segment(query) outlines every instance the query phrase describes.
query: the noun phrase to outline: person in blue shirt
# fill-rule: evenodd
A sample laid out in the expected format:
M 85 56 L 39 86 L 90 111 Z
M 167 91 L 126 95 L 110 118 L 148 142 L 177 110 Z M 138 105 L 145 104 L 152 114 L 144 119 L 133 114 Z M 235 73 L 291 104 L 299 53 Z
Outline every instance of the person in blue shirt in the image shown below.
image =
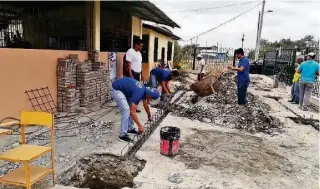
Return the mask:
M 300 79 L 299 85 L 300 89 L 299 104 L 299 108 L 305 111 L 306 111 L 309 104 L 309 102 L 311 95 L 318 74 L 319 77 L 320 73 L 319 68 L 319 63 L 315 61 L 314 62 L 315 54 L 312 52 L 307 55 L 307 61 L 303 62 L 298 68 L 296 72 L 301 74 Z
M 239 61 L 238 67 L 234 67 L 228 66 L 228 69 L 232 70 L 237 71 L 237 84 L 238 94 L 237 92 L 238 98 L 238 104 L 243 105 L 245 105 L 247 102 L 246 98 L 247 94 L 247 89 L 249 85 L 250 81 L 249 74 L 249 60 L 244 56 L 244 52 L 242 48 L 240 48 L 235 51 L 235 55 Z
M 174 71 L 168 70 L 159 67 L 152 69 L 150 72 L 150 84 L 151 88 L 157 88 L 159 83 L 160 85 L 161 83 L 162 91 L 161 99 L 164 99 L 165 95 L 170 96 L 171 91 L 170 90 L 169 85 L 169 81 L 178 76 L 179 74 L 179 72 L 178 71 Z
M 122 141 L 131 142 L 133 141 L 128 137 L 128 133 L 135 134 L 142 134 L 144 129 L 136 114 L 137 106 L 142 99 L 143 105 L 146 112 L 148 116 L 149 120 L 151 120 L 151 116 L 150 109 L 148 104 L 151 99 L 159 99 L 159 93 L 157 89 L 152 89 L 143 85 L 138 81 L 132 78 L 128 77 L 124 77 L 118 80 L 117 80 L 112 83 L 111 93 L 112 97 L 115 101 L 120 110 L 121 116 L 121 126 L 120 135 L 118 140 Z M 138 127 L 138 132 L 134 127 L 134 121 Z

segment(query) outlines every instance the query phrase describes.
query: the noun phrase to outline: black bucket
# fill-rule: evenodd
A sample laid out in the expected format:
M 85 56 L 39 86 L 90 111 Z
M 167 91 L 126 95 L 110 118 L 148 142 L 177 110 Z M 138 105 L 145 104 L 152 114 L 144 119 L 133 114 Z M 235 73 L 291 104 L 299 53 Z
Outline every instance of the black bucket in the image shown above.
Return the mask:
M 161 141 L 160 148 L 160 153 L 167 156 L 173 156 L 177 154 L 179 150 L 180 128 L 168 126 L 166 127 L 162 127 L 160 131 L 160 137 Z

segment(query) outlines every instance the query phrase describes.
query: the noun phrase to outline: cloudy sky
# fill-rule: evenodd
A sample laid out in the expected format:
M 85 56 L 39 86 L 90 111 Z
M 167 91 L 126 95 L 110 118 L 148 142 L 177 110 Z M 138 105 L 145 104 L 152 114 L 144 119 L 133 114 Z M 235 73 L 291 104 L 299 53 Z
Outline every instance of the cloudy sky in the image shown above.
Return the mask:
M 250 9 L 263 1 L 252 1 L 248 0 L 241 1 L 237 0 L 232 1 L 210 0 L 151 0 L 154 4 L 167 14 L 170 18 L 180 25 L 182 29 L 174 29 L 173 32 L 185 40 L 187 40 L 220 24 Z M 292 0 L 266 0 L 265 11 L 272 10 L 273 12 L 269 13 L 265 13 L 264 17 L 262 33 L 262 38 L 272 41 L 278 40 L 282 38 L 300 39 L 306 35 L 314 35 L 318 40 L 320 31 L 320 0 L 306 0 L 302 1 Z M 245 36 L 244 48 L 253 48 L 255 45 L 257 30 L 258 14 L 262 7 L 262 4 L 251 11 L 228 23 L 208 33 L 203 35 L 198 38 L 198 43 L 205 46 L 207 40 L 208 47 L 218 43 L 224 47 L 237 47 L 241 46 L 241 40 L 243 32 Z M 236 4 L 240 4 L 250 2 L 246 4 L 222 8 L 198 11 L 185 11 L 196 9 L 218 7 Z M 186 42 L 179 42 L 183 44 Z

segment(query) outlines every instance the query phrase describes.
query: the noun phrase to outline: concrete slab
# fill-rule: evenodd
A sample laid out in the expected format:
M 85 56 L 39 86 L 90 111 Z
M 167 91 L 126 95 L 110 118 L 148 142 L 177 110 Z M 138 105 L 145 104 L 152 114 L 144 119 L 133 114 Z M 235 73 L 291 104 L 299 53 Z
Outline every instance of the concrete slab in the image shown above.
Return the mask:
M 318 138 L 318 132 L 311 128 L 306 127 L 304 128 L 287 119 L 284 134 L 273 136 L 261 134 L 252 135 L 234 130 L 206 124 L 201 122 L 173 116 L 169 114 L 149 139 L 136 154 L 147 161 L 145 167 L 134 180 L 139 189 L 163 189 L 174 188 L 193 189 L 206 188 L 206 187 L 226 189 L 233 188 L 254 188 L 258 189 L 277 188 L 291 188 L 295 189 L 306 188 L 310 188 L 315 189 L 319 187 L 318 178 L 318 165 L 319 156 L 316 152 L 319 147 Z M 168 126 L 168 125 L 180 127 L 181 131 L 181 150 L 185 151 L 187 146 L 194 146 L 193 154 L 199 158 L 200 166 L 197 170 L 187 166 L 181 159 L 185 155 L 180 153 L 175 157 L 172 158 L 160 155 L 160 140 L 159 131 L 162 126 Z M 195 128 L 205 134 L 212 132 L 217 134 L 210 138 L 192 138 L 196 132 Z M 169 182 L 168 177 L 173 174 L 179 174 L 184 181 L 180 184 Z M 243 138 L 243 142 L 253 141 L 242 146 L 238 141 L 238 137 Z M 209 141 L 210 147 L 200 145 L 203 139 Z M 210 153 L 212 157 L 206 157 L 201 153 Z M 225 138 L 229 133 L 233 133 L 231 138 Z M 188 144 L 188 140 L 200 141 Z M 254 173 L 250 171 L 250 166 L 253 166 Z M 260 157 L 254 161 L 255 156 Z M 207 162 L 202 160 L 207 158 Z M 260 161 L 261 157 L 265 161 Z
M 300 109 L 299 109 L 297 104 L 292 104 L 288 102 L 288 99 L 283 99 L 278 102 L 280 103 L 291 111 L 300 116 L 303 118 L 309 119 L 313 119 L 320 120 L 320 118 L 319 113 L 317 113 L 309 111 L 304 111 Z

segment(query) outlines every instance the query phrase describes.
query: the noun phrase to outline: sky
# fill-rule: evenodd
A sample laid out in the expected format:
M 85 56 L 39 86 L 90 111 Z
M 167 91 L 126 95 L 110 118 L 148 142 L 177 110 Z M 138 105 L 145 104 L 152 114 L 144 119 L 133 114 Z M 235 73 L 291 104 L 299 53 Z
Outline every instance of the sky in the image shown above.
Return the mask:
M 188 40 L 193 37 L 199 34 L 217 26 L 250 9 L 263 1 L 238 0 L 236 1 L 206 0 L 150 0 L 182 28 L 174 28 L 173 32 L 184 40 Z M 264 19 L 263 17 L 262 39 L 266 39 L 270 41 L 274 41 L 283 38 L 289 38 L 293 40 L 299 39 L 307 35 L 312 35 L 319 39 L 320 29 L 320 0 L 306 0 L 302 1 L 294 0 L 266 0 Z M 261 4 L 242 16 L 208 33 L 198 37 L 198 43 L 202 46 L 211 46 L 219 44 L 219 47 L 234 48 L 241 47 L 241 39 L 243 34 L 245 35 L 244 40 L 244 48 L 254 48 L 256 40 L 257 33 L 258 15 L 262 8 Z M 232 5 L 237 4 L 239 5 L 222 8 L 218 8 L 209 10 L 180 12 L 186 10 L 217 7 Z M 180 44 L 190 44 L 192 41 L 179 41 Z M 274 12 L 266 12 L 271 9 Z

